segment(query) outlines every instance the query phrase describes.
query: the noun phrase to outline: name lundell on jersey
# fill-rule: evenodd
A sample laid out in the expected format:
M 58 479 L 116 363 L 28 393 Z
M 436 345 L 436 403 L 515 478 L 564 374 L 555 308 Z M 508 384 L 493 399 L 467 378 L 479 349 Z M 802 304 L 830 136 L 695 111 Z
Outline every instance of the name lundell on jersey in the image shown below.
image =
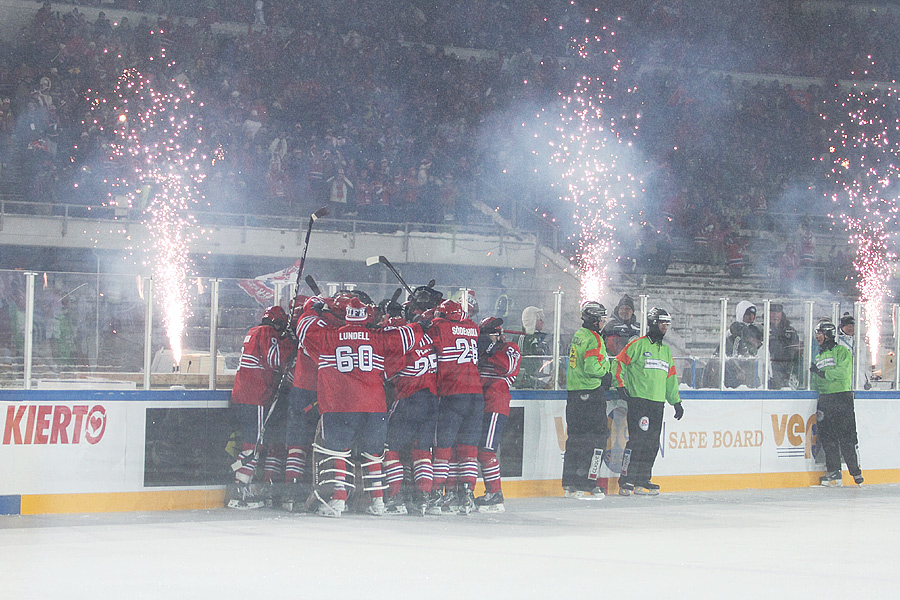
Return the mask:
M 368 332 L 360 331 L 352 331 L 350 332 L 340 332 L 339 337 L 340 340 L 364 340 L 368 341 L 370 338 Z
M 451 330 L 453 335 L 467 336 L 472 336 L 477 337 L 478 333 L 477 329 L 457 326 L 453 326 Z

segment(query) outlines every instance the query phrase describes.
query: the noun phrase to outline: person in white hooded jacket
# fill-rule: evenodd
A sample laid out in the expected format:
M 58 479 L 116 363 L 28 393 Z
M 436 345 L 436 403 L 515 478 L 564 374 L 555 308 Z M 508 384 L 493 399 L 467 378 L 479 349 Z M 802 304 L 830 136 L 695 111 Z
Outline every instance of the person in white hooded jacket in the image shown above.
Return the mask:
M 535 306 L 527 306 L 522 313 L 522 322 L 524 333 L 515 341 L 521 350 L 522 357 L 520 373 L 516 381 L 515 387 L 529 389 L 541 389 L 547 387 L 550 381 L 550 370 L 548 360 L 550 349 L 546 340 L 547 334 L 542 330 L 544 325 L 544 310 Z

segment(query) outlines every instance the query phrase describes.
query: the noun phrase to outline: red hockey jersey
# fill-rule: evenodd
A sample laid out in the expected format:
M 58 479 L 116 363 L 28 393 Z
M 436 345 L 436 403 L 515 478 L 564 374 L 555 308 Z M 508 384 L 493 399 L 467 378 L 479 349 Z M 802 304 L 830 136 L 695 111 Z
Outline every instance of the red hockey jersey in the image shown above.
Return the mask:
M 422 389 L 428 389 L 432 394 L 436 394 L 437 366 L 437 355 L 433 345 L 433 340 L 426 333 L 420 342 L 412 349 L 403 356 L 403 366 L 392 380 L 395 387 L 397 400 L 403 399 Z
M 233 403 L 266 406 L 271 402 L 280 381 L 282 364 L 282 343 L 276 330 L 268 325 L 259 325 L 249 330 L 244 340 L 239 365 L 235 375 L 231 398 Z
M 317 387 L 317 365 L 311 358 L 304 353 L 302 348 L 298 348 L 296 360 L 294 367 L 293 378 L 293 386 L 300 389 L 316 391 Z M 298 339 L 302 336 L 309 327 L 315 326 L 316 322 L 322 321 L 318 326 L 324 326 L 325 322 L 321 320 L 318 314 L 310 309 L 302 314 L 298 320 L 295 332 Z
M 483 356 L 479 364 L 479 370 L 485 403 L 485 412 L 499 413 L 508 416 L 511 396 L 510 389 L 519 371 L 520 365 L 521 353 L 517 344 L 510 342 L 505 342 L 494 350 L 491 356 Z
M 421 341 L 423 334 L 421 327 L 415 324 L 386 330 L 374 330 L 361 325 L 348 324 L 338 328 L 332 328 L 319 321 L 306 329 L 300 339 L 300 343 L 307 355 L 318 364 L 318 399 L 320 413 L 339 412 L 387 412 L 384 388 L 385 357 L 408 352 Z
M 468 319 L 457 321 L 440 318 L 435 318 L 427 334 L 433 339 L 438 361 L 437 376 L 437 395 L 442 396 L 469 393 L 481 394 L 482 389 L 477 366 L 478 352 L 477 342 L 479 331 L 475 323 Z

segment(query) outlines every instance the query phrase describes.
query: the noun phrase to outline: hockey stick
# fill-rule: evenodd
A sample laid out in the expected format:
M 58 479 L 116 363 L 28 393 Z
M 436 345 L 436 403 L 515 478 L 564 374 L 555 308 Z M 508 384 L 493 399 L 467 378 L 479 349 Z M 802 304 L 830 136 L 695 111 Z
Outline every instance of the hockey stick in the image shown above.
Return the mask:
M 297 273 L 296 286 L 299 287 L 303 271 L 308 250 L 312 227 L 315 221 L 330 214 L 327 206 L 325 206 L 312 213 L 309 219 L 305 239 L 304 246 Z
M 366 265 L 369 266 L 380 263 L 386 266 L 391 271 L 401 284 L 411 296 L 413 291 L 390 261 L 384 256 L 378 255 L 380 256 L 373 256 L 366 259 Z
M 313 277 L 309 275 L 307 275 L 304 280 L 315 295 L 321 297 L 321 291 L 319 287 Z

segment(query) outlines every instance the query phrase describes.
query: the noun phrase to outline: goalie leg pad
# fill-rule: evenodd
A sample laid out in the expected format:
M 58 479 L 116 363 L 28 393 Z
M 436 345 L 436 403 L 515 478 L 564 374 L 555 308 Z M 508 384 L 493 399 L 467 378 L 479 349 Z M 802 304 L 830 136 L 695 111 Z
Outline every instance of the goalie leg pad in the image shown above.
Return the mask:
M 240 483 L 247 484 L 251 482 L 255 473 L 258 462 L 258 456 L 255 450 L 255 444 L 245 444 L 236 461 L 230 466 L 234 472 L 235 481 Z
M 375 455 L 364 452 L 360 454 L 363 460 L 361 465 L 363 472 L 363 489 L 368 492 L 374 498 L 379 498 L 383 497 L 383 490 L 387 489 L 387 485 L 384 484 L 384 479 L 382 469 L 384 455 Z
M 350 458 L 351 454 L 350 450 L 331 450 L 316 443 L 313 446 L 315 466 L 315 477 L 314 484 L 317 494 L 330 490 L 328 494 L 331 498 L 347 500 L 348 488 L 355 488 L 354 473 L 354 465 Z

